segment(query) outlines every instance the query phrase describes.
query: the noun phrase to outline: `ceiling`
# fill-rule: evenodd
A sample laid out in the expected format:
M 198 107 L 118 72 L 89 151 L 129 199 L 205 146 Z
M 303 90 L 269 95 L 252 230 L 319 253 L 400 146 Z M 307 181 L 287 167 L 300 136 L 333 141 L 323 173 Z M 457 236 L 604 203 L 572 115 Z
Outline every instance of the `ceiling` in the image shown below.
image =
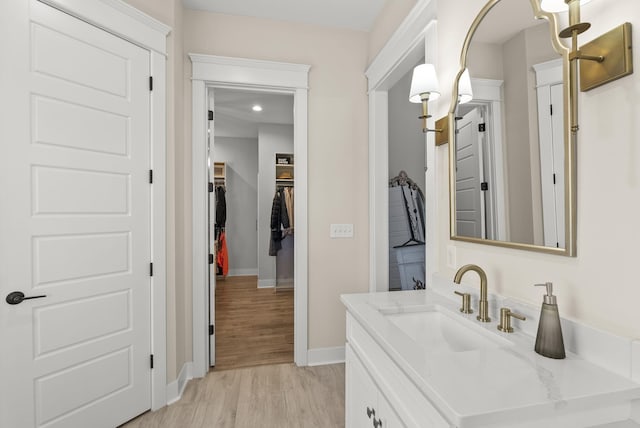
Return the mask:
M 293 106 L 294 98 L 292 94 L 283 94 L 237 89 L 214 88 L 213 92 L 214 108 L 214 137 L 257 138 L 260 124 L 293 124 Z M 262 105 L 262 112 L 253 112 L 252 107 L 256 104 Z
M 285 21 L 297 22 L 364 31 L 369 31 L 386 0 L 182 0 L 186 8 L 226 14 L 257 17 Z

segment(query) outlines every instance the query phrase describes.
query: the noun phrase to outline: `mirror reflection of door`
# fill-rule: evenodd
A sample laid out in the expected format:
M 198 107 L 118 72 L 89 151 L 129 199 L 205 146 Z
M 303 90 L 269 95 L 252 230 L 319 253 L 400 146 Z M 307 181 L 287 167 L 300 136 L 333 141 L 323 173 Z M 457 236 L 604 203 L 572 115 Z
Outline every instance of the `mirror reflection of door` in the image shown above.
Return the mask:
M 482 158 L 482 133 L 478 131 L 481 121 L 477 106 L 458 119 L 456 125 L 457 129 L 456 152 L 456 213 L 457 231 L 464 236 L 480 238 L 486 238 L 486 217 L 484 196 L 482 194 L 482 184 L 484 180 L 484 168 Z
M 562 85 L 562 59 L 551 42 L 549 22 L 535 18 L 529 1 L 503 1 L 496 3 L 478 25 L 473 34 L 465 55 L 465 64 L 469 71 L 473 88 L 473 98 L 469 104 L 492 100 L 490 106 L 502 105 L 501 112 L 490 108 L 483 113 L 487 131 L 483 145 L 478 147 L 476 164 L 480 175 L 470 176 L 476 172 L 465 156 L 474 156 L 468 138 L 476 139 L 468 129 L 462 129 L 462 118 L 456 122 L 457 129 L 452 154 L 456 159 L 458 169 L 452 182 L 456 185 L 452 224 L 455 228 L 454 236 L 510 242 L 521 244 L 559 248 L 565 248 L 564 141 L 564 129 L 562 98 L 565 90 Z M 558 60 L 558 73 L 554 81 L 547 81 L 544 90 L 534 70 L 537 65 Z M 478 82 L 503 82 L 499 89 L 499 97 L 488 98 L 486 91 L 474 85 Z M 456 116 L 464 118 L 471 109 L 466 104 L 457 106 Z M 479 195 L 476 187 L 484 182 L 486 190 Z M 547 95 L 543 103 L 539 98 L 544 91 Z M 555 108 L 554 115 L 549 114 L 551 103 Z M 539 122 L 546 113 L 546 122 Z M 541 74 L 549 74 L 546 68 Z

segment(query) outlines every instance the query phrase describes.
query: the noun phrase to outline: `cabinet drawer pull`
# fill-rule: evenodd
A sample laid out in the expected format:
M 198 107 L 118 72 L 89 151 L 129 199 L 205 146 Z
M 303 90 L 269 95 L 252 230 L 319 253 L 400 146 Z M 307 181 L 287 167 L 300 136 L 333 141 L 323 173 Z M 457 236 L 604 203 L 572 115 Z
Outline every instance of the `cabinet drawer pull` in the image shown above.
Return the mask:
M 376 419 L 374 415 L 373 422 L 373 424 L 374 428 L 380 428 L 382 427 L 382 423 L 381 419 Z
M 373 415 L 375 421 L 375 409 L 372 409 L 367 406 L 366 411 L 368 417 L 370 420 L 372 415 Z

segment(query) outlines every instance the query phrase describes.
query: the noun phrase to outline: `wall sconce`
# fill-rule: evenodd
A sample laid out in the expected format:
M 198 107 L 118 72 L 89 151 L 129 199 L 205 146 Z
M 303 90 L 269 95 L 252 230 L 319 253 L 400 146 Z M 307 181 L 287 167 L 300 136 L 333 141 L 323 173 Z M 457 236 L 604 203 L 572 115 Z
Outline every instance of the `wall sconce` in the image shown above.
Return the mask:
M 428 102 L 437 99 L 440 95 L 438 81 L 434 65 L 432 64 L 420 64 L 414 68 L 412 77 L 409 101 L 413 103 L 422 103 L 422 115 L 418 117 L 423 120 L 423 133 L 430 132 L 442 132 L 442 129 L 427 129 L 427 118 L 431 117 L 428 113 Z
M 586 60 L 580 64 L 580 87 L 582 91 L 586 91 L 633 73 L 632 55 L 631 24 L 625 23 L 604 34 L 579 48 L 578 45 L 577 36 L 590 28 L 590 23 L 580 22 L 580 6 L 592 0 L 541 0 L 541 9 L 554 13 L 569 10 L 569 26 L 558 34 L 562 38 L 572 38 L 571 49 L 569 56 L 570 65 L 569 74 L 569 91 L 571 106 L 571 132 L 575 134 L 579 130 L 578 121 L 577 101 L 578 87 L 578 60 Z

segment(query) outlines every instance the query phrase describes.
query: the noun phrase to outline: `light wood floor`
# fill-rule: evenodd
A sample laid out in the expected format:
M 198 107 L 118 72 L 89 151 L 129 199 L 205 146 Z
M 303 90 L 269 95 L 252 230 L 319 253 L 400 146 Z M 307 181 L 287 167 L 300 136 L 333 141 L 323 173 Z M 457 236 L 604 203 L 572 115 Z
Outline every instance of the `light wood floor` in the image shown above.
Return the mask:
M 330 428 L 344 427 L 344 364 L 299 368 L 291 363 L 221 371 L 212 371 L 204 378 L 190 381 L 180 401 L 155 412 L 149 412 L 125 424 L 122 428 L 259 428 L 311 428 L 315 427 Z
M 231 277 L 217 281 L 215 310 L 216 328 L 216 361 L 215 370 L 221 370 L 266 364 L 293 363 L 294 335 L 294 291 L 280 291 L 276 293 L 273 288 L 257 289 L 257 276 L 244 276 L 242 277 Z

